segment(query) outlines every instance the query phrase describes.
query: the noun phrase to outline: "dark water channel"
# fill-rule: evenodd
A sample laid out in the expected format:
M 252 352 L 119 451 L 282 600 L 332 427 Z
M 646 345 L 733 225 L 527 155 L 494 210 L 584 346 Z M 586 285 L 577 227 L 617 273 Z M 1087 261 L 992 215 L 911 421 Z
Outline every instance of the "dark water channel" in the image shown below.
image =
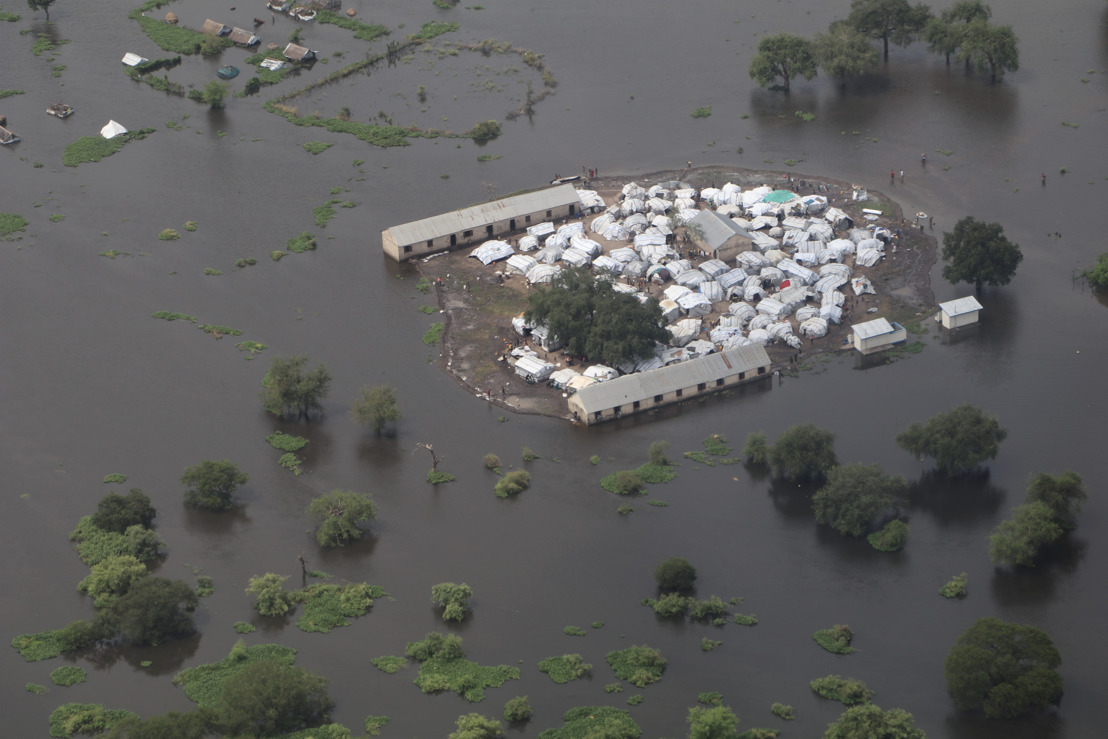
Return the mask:
M 1071 278 L 1103 249 L 1103 206 L 1108 185 L 1108 9 L 1102 1 L 994 3 L 994 22 L 1012 24 L 1020 40 L 1021 68 L 996 87 L 914 47 L 893 50 L 887 69 L 842 94 L 826 79 L 797 83 L 788 97 L 755 89 L 745 72 L 759 36 L 782 30 L 811 35 L 845 14 L 849 3 L 485 2 L 482 9 L 437 10 L 431 3 L 353 2 L 360 16 L 410 34 L 428 19 L 458 20 L 457 41 L 506 40 L 543 54 L 558 91 L 482 149 L 463 139 L 415 140 L 409 148 L 377 149 L 348 136 L 293 126 L 259 108 L 268 90 L 214 112 L 127 80 L 118 61 L 125 51 L 163 56 L 127 17 L 131 2 L 57 3 L 50 13 L 61 45 L 52 62 L 32 55 L 26 29 L 43 25 L 15 0 L 5 1 L 24 20 L 0 25 L 0 89 L 25 89 L 0 104 L 22 143 L 0 149 L 0 209 L 31 220 L 22 240 L 0 243 L 0 448 L 3 453 L 1 626 L 5 638 L 62 626 L 93 611 L 75 586 L 87 572 L 67 541 L 68 532 L 108 489 L 102 477 L 120 471 L 153 498 L 169 553 L 158 574 L 191 580 L 194 567 L 215 578 L 217 590 L 198 611 L 199 637 L 154 649 L 122 649 L 75 660 L 91 671 L 88 683 L 35 696 L 25 692 L 64 660 L 26 664 L 13 649 L 0 651 L 0 707 L 7 736 L 45 737 L 49 712 L 64 701 L 97 702 L 150 715 L 192 706 L 170 679 L 178 669 L 223 658 L 237 638 L 230 624 L 251 618 L 260 628 L 247 642 L 277 641 L 300 649 L 297 663 L 331 678 L 337 720 L 357 731 L 368 713 L 391 717 L 384 736 L 444 737 L 462 712 L 499 716 L 508 697 L 529 694 L 536 717 L 511 736 L 535 736 L 577 704 L 623 704 L 631 692 L 606 696 L 606 651 L 648 642 L 670 660 L 665 676 L 631 712 L 648 737 L 681 736 L 698 692 L 720 690 L 746 727 L 778 726 L 785 736 L 819 736 L 841 707 L 813 696 L 807 681 L 833 672 L 860 678 L 877 691 L 875 703 L 910 710 L 930 737 L 1099 737 L 1106 650 L 1101 636 L 1106 576 L 1102 382 L 1108 351 L 1107 308 Z M 468 395 L 429 361 L 415 272 L 381 256 L 379 233 L 383 228 L 515 191 L 587 166 L 608 175 L 712 164 L 784 170 L 786 159 L 799 160 L 792 170 L 887 190 L 910 212 L 934 214 L 938 233 L 966 214 L 1001 223 L 1026 255 L 1015 281 L 982 295 L 983 324 L 949 342 L 929 333 L 923 353 L 887 366 L 857 371 L 853 357 L 834 358 L 795 380 L 649 419 L 581 431 L 557 420 L 510 415 Z M 739 446 L 749 431 L 776 433 L 805 420 L 834 430 L 840 460 L 879 463 L 911 484 L 911 538 L 903 552 L 886 556 L 815 526 L 804 495 L 732 466 L 704 467 L 685 460 L 675 481 L 650 492 L 670 506 L 616 516 L 617 500 L 597 487 L 603 473 L 640 464 L 650 441 L 666 438 L 678 455 L 718 432 Z M 314 93 L 301 111 L 348 108 L 363 121 L 383 110 L 397 121 L 460 130 L 518 107 L 529 76 L 513 62 L 471 54 L 415 57 Z M 1059 712 L 1016 722 L 990 722 L 957 713 L 945 692 L 941 660 L 958 634 L 986 614 L 1041 627 L 1054 637 L 1067 690 Z M 431 584 L 465 580 L 476 592 L 473 617 L 457 629 L 472 660 L 519 665 L 524 676 L 470 706 L 454 695 L 424 696 L 411 683 L 415 669 L 388 677 L 368 663 L 443 625 L 428 601 Z M 337 578 L 381 584 L 392 595 L 350 626 L 321 636 L 257 618 L 243 589 L 253 574 L 297 572 L 300 553 Z M 987 558 L 987 535 L 1021 501 L 1029 474 L 1069 469 L 1082 473 L 1091 494 L 1077 528 L 1032 571 L 997 571 Z M 969 401 L 999 416 L 1009 435 L 986 480 L 952 483 L 897 449 L 892 439 L 905 425 Z M 761 622 L 754 629 L 662 622 L 638 602 L 653 593 L 652 567 L 669 555 L 687 556 L 699 569 L 699 596 L 739 596 Z M 323 420 L 281 424 L 263 414 L 256 393 L 269 358 L 294 354 L 325 361 L 335 377 Z M 381 507 L 371 540 L 342 552 L 318 551 L 302 513 L 308 500 L 335 487 L 372 493 Z M 178 477 L 188 464 L 227 457 L 252 476 L 235 514 L 212 516 L 183 511 Z M 345 414 L 358 387 L 383 382 L 397 386 L 404 417 L 395 438 L 374 439 Z M 99 163 L 62 167 L 64 146 L 111 119 L 159 131 Z M 529 464 L 534 487 L 514 501 L 498 500 L 480 458 L 491 451 L 518 465 L 524 444 L 544 457 Z M 285 85 L 299 87 L 373 48 L 335 27 L 313 26 L 304 35 L 329 61 Z M 186 0 L 169 7 L 193 27 L 208 17 L 243 26 L 266 9 Z M 310 438 L 303 477 L 280 468 L 264 437 L 279 427 Z M 538 660 L 575 651 L 594 664 L 593 679 L 556 686 L 534 668 Z M 808 635 L 838 622 L 854 628 L 858 653 L 836 658 L 815 647 Z M 426 454 L 411 452 L 420 440 L 433 443 L 458 481 L 435 490 L 425 483 Z M 150 318 L 161 309 L 244 330 L 220 342 L 189 326 Z M 320 234 L 318 251 L 273 262 L 267 255 L 303 229 Z M 317 230 L 311 213 L 336 187 L 357 204 Z M 219 63 L 188 58 L 170 79 L 202 86 Z M 952 574 L 968 572 L 970 597 L 948 602 L 935 592 Z M 176 241 L 158 241 L 157 233 L 192 219 L 200 228 Z M 772 702 L 792 704 L 799 719 L 786 725 L 768 713 Z M 258 34 L 285 42 L 293 22 L 280 18 Z M 232 345 L 244 338 L 270 347 L 252 362 Z M 64 122 L 41 113 L 59 99 L 79 110 Z M 941 280 L 936 267 L 933 286 L 939 301 L 968 293 Z M 563 626 L 606 622 L 583 638 L 562 635 Z M 310 140 L 336 144 L 316 157 L 301 149 Z M 725 642 L 710 654 L 698 649 L 704 635 Z M 257 257 L 257 266 L 235 269 L 239 257 Z M 888 170 L 907 170 L 889 189 Z M 688 115 L 709 104 L 711 118 Z

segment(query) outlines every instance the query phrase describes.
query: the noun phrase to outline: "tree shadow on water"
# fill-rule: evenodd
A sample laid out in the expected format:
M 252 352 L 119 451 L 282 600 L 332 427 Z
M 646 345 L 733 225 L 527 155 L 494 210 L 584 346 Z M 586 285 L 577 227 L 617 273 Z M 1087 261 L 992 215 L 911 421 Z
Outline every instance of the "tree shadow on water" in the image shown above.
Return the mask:
M 956 478 L 935 470 L 925 472 L 908 486 L 909 509 L 914 512 L 928 512 L 941 524 L 971 524 L 983 519 L 992 518 L 1006 497 L 1002 489 L 990 483 L 988 469 L 979 473 Z
M 798 483 L 788 479 L 780 478 L 773 478 L 768 489 L 768 493 L 776 509 L 789 520 L 809 519 L 813 517 L 811 502 L 811 497 L 819 487 L 815 485 Z
M 201 636 L 198 632 L 189 636 L 171 640 L 157 646 L 137 646 L 120 643 L 115 643 L 80 652 L 75 655 L 87 661 L 95 670 L 106 670 L 112 668 L 122 660 L 132 667 L 154 676 L 177 673 L 183 664 L 195 654 L 200 643 Z M 142 664 L 149 661 L 149 665 Z
M 1060 574 L 1072 574 L 1086 555 L 1087 542 L 1066 533 L 1058 541 L 1042 549 L 1034 567 L 997 567 L 989 584 L 993 598 L 1000 606 L 1015 607 L 1041 604 L 1053 597 Z

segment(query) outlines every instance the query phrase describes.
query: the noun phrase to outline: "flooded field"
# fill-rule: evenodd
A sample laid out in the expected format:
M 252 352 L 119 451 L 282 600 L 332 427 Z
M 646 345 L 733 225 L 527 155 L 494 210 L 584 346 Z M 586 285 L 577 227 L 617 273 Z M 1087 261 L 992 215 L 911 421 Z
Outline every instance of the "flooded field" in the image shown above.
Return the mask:
M 197 610 L 198 636 L 149 649 L 120 648 L 29 664 L 13 648 L 1 653 L 0 702 L 10 736 L 47 737 L 49 711 L 66 702 L 92 702 L 152 715 L 194 706 L 170 680 L 182 668 L 220 660 L 236 641 L 235 621 L 256 623 L 248 644 L 278 642 L 299 649 L 297 664 L 330 678 L 335 720 L 359 733 L 367 714 L 390 716 L 382 736 L 441 737 L 470 710 L 499 718 L 509 697 L 529 694 L 535 718 L 508 736 L 536 736 L 576 705 L 627 707 L 647 737 L 681 737 L 699 692 L 720 691 L 746 727 L 777 727 L 784 736 L 818 736 L 843 708 L 814 696 L 807 682 L 832 672 L 866 680 L 881 707 L 907 709 L 930 737 L 1073 739 L 1098 735 L 1104 651 L 1097 626 L 1103 606 L 1105 504 L 1099 381 L 1108 358 L 1106 306 L 1073 277 L 1104 250 L 1099 214 L 1108 184 L 1108 7 L 1090 0 L 1043 9 L 1030 2 L 995 4 L 993 23 L 1011 24 L 1020 40 L 1020 68 L 995 87 L 913 44 L 844 92 L 826 78 L 795 82 L 789 95 L 758 90 L 746 73 L 758 39 L 768 33 L 814 34 L 848 13 L 848 3 L 704 2 L 691 9 L 661 3 L 493 2 L 443 11 L 431 3 L 353 2 L 358 19 L 392 28 L 393 35 L 365 43 L 334 25 L 304 25 L 302 41 L 328 61 L 216 111 L 128 79 L 119 60 L 129 50 L 151 59 L 165 56 L 127 16 L 138 3 L 54 4 L 50 24 L 14 0 L 0 6 L 23 19 L 0 23 L 1 89 L 25 91 L 0 99 L 0 112 L 24 140 L 0 149 L 1 211 L 26 217 L 27 230 L 0 245 L 0 440 L 6 471 L 0 516 L 7 587 L 0 599 L 0 622 L 7 639 L 92 616 L 92 604 L 76 587 L 87 572 L 66 537 L 121 473 L 152 498 L 168 554 L 156 574 L 193 582 L 196 570 L 214 578 L 216 590 Z M 686 161 L 832 178 L 882 190 L 911 212 L 932 214 L 937 235 L 966 215 L 1000 223 L 1025 256 L 1012 284 L 981 293 L 982 325 L 948 339 L 930 328 L 922 354 L 864 369 L 850 356 L 826 359 L 794 379 L 663 413 L 580 430 L 556 419 L 508 414 L 459 388 L 420 339 L 431 323 L 414 269 L 387 261 L 379 248 L 382 229 L 534 186 L 585 167 L 613 176 L 680 168 Z M 733 466 L 682 461 L 676 480 L 655 487 L 624 517 L 598 479 L 644 462 L 650 442 L 667 439 L 675 457 L 722 433 L 737 450 L 752 430 L 776 434 L 802 421 L 833 429 L 840 462 L 875 462 L 909 480 L 911 536 L 904 551 L 886 555 L 815 524 L 806 492 Z M 1050 634 L 1062 655 L 1066 692 L 1058 711 L 1017 721 L 990 721 L 957 712 L 944 687 L 942 659 L 958 635 L 982 615 L 1035 625 Z M 518 665 L 523 675 L 470 705 L 453 693 L 425 696 L 412 684 L 416 667 L 388 676 L 368 663 L 444 626 L 429 598 L 432 584 L 464 581 L 474 589 L 473 615 L 453 631 L 478 663 Z M 456 132 L 495 118 L 504 134 L 482 147 L 465 138 L 413 138 L 407 147 L 377 148 L 350 135 L 294 125 L 261 106 L 414 32 L 429 20 L 460 24 L 424 49 L 302 96 L 300 110 Z M 1033 570 L 996 569 L 987 558 L 987 536 L 1021 501 L 1031 473 L 1079 471 L 1091 493 L 1078 524 Z M 317 635 L 257 615 L 244 589 L 252 576 L 274 571 L 299 580 L 298 553 L 336 580 L 379 584 L 390 594 L 348 627 Z M 952 483 L 895 446 L 902 429 L 966 401 L 997 415 L 1009 434 L 986 478 Z M 697 596 L 742 597 L 755 628 L 662 621 L 639 602 L 654 595 L 653 568 L 675 554 L 699 568 Z M 320 419 L 278 422 L 263 412 L 257 391 L 272 358 L 298 354 L 325 362 L 335 378 Z M 310 499 L 338 487 L 372 494 L 381 511 L 366 542 L 338 551 L 318 549 L 303 511 Z M 182 507 L 182 470 L 205 459 L 231 459 L 251 476 L 233 513 L 205 515 Z M 257 16 L 262 44 L 286 42 L 297 24 L 257 6 L 183 0 L 166 7 L 195 28 L 207 18 L 245 27 Z M 605 653 L 634 644 L 657 646 L 670 664 L 657 685 L 608 695 Z M 394 436 L 377 437 L 354 424 L 347 413 L 359 387 L 395 385 L 403 417 Z M 63 167 L 64 148 L 111 120 L 156 132 L 101 161 Z M 505 120 L 543 80 L 533 69 L 507 57 L 445 48 L 491 39 L 538 53 L 557 85 L 529 116 Z M 242 67 L 234 92 L 252 75 L 243 49 L 212 59 L 188 57 L 166 76 L 202 88 L 222 63 Z M 490 452 L 532 473 L 532 487 L 514 500 L 498 500 L 481 457 Z M 573 652 L 594 665 L 591 678 L 557 686 L 535 668 L 542 658 Z M 301 477 L 281 468 L 265 437 L 277 429 L 308 437 Z M 23 688 L 69 662 L 89 669 L 88 682 L 34 696 Z M 833 624 L 849 624 L 857 634 L 851 656 L 825 654 L 809 635 Z M 420 442 L 432 443 L 458 481 L 432 488 Z M 244 333 L 219 339 L 186 323 L 153 319 L 155 311 L 179 312 Z M 273 260 L 270 255 L 305 230 L 317 235 L 317 250 Z M 968 573 L 969 598 L 947 602 L 936 590 L 960 571 Z M 354 203 L 319 228 L 312 210 L 333 198 Z M 931 273 L 937 301 L 970 293 L 941 279 L 941 263 Z M 31 48 L 40 32 L 68 42 L 36 56 Z M 784 723 L 768 711 L 774 701 L 793 705 L 798 720 Z M 42 112 L 57 101 L 78 111 L 63 121 Z M 267 345 L 255 358 L 233 346 L 244 339 Z M 309 141 L 334 144 L 316 156 L 304 150 Z M 709 653 L 699 649 L 704 636 L 724 643 Z M 523 462 L 524 445 L 542 458 Z

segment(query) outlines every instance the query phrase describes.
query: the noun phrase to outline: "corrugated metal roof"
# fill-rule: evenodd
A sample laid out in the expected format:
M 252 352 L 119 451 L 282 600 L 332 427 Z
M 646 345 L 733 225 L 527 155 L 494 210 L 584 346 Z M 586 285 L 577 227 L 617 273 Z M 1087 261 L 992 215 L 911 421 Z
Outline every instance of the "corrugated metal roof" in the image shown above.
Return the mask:
M 488 224 L 571 204 L 580 204 L 575 188 L 569 184 L 559 185 L 490 202 L 412 222 L 391 227 L 389 230 L 400 246 L 414 244 L 484 226 Z
M 703 234 L 703 241 L 710 249 L 715 250 L 722 246 L 729 240 L 737 235 L 748 239 L 752 237 L 739 225 L 729 218 L 714 211 L 703 210 L 689 223 L 700 227 Z
M 718 379 L 753 370 L 771 363 L 763 345 L 749 345 L 648 371 L 629 375 L 580 389 L 574 397 L 587 413 L 643 401 L 684 388 L 693 387 L 701 383 L 713 383 Z
M 883 317 L 859 324 L 856 324 L 852 327 L 855 333 L 859 338 L 864 340 L 885 334 L 894 332 L 893 326 Z
M 942 311 L 948 315 L 955 316 L 982 310 L 983 307 L 972 295 L 942 303 L 939 306 Z

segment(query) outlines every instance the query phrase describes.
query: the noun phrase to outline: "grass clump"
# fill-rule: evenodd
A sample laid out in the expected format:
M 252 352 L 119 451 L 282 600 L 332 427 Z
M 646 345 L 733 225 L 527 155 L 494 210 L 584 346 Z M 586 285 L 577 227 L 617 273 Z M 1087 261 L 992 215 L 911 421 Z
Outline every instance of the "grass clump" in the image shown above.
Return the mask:
M 531 477 L 529 472 L 525 470 L 514 470 L 505 475 L 494 487 L 494 491 L 498 498 L 506 498 L 510 496 L 517 495 L 529 487 Z
M 615 682 L 605 685 L 604 689 L 605 693 L 611 694 L 614 693 L 619 693 L 623 692 L 623 684 L 620 682 Z
M 609 706 L 584 706 L 571 709 L 562 715 L 563 726 L 559 728 L 551 728 L 539 734 L 539 739 L 584 739 L 595 736 L 616 736 L 636 739 L 642 735 L 641 729 L 631 717 L 628 711 Z
M 720 640 L 715 640 L 704 637 L 706 638 L 702 638 L 700 647 L 703 652 L 710 652 L 724 643 Z
M 592 665 L 585 662 L 580 654 L 568 654 L 560 656 L 547 658 L 538 663 L 539 671 L 549 676 L 554 683 L 564 684 L 572 680 L 581 678 L 592 669 Z
M 293 452 L 298 451 L 309 443 L 308 439 L 280 432 L 276 432 L 266 437 L 266 441 L 272 446 L 277 449 L 288 452 Z
M 502 464 L 500 459 L 496 454 L 490 453 L 483 456 L 483 463 L 486 468 L 500 475 Z
M 334 143 L 313 141 L 311 142 L 306 142 L 303 146 L 304 150 L 310 154 L 317 155 L 334 146 Z
M 504 719 L 510 722 L 517 722 L 526 721 L 531 718 L 533 711 L 529 701 L 528 696 L 518 696 L 510 700 L 505 704 Z
M 422 338 L 423 343 L 426 345 L 436 345 L 440 343 L 442 339 L 442 335 L 445 329 L 445 324 L 442 322 L 434 322 L 431 326 L 425 333 Z
M 204 275 L 214 276 L 223 275 L 222 271 L 214 268 L 205 268 Z
M 231 677 L 240 672 L 248 665 L 259 661 L 274 660 L 287 665 L 292 665 L 295 660 L 296 649 L 275 644 L 256 645 L 247 647 L 241 639 L 235 643 L 227 657 L 219 662 L 205 664 L 183 670 L 173 677 L 173 684 L 182 686 L 187 697 L 204 708 L 215 708 L 220 700 L 224 683 Z
M 542 458 L 534 452 L 531 448 L 527 447 L 523 447 L 522 453 L 522 457 L 524 461 L 532 461 Z
M 300 476 L 303 472 L 301 465 L 303 460 L 294 453 L 290 452 L 281 456 L 278 460 L 280 466 L 293 472 L 295 476 Z
M 119 473 L 111 473 L 113 474 L 106 475 L 103 480 L 104 483 L 123 483 L 127 481 L 127 476 Z
M 23 90 L 17 89 L 13 89 L 11 90 L 0 90 L 0 99 L 16 95 L 25 94 Z M 8 14 L 0 13 L 0 16 L 6 15 Z
M 349 625 L 349 619 L 365 615 L 372 607 L 375 599 L 382 597 L 386 594 L 382 588 L 364 583 L 343 586 L 319 583 L 308 586 L 294 593 L 294 600 L 303 604 L 302 614 L 297 625 L 303 632 L 328 633 L 331 629 Z
M 660 680 L 664 672 L 667 661 L 656 648 L 645 645 L 635 645 L 622 650 L 609 652 L 606 656 L 606 660 L 615 673 L 617 677 L 641 688 Z
M 406 668 L 409 664 L 405 658 L 392 655 L 385 655 L 371 660 L 371 664 L 387 674 L 394 674 L 400 670 Z
M 195 232 L 198 228 L 197 222 L 193 221 L 187 221 L 183 227 L 185 231 L 191 232 Z
M 276 262 L 281 260 L 284 257 L 289 253 L 281 250 L 273 250 L 270 254 L 272 260 Z
M 416 290 L 424 294 L 430 293 L 431 288 L 431 282 L 425 277 L 421 277 L 416 285 Z
M 316 16 L 316 21 L 321 24 L 332 24 L 353 32 L 353 37 L 360 40 L 372 41 L 391 32 L 386 26 L 370 24 L 331 12 L 327 10 L 319 10 Z
M 711 692 L 706 692 L 698 694 L 697 700 L 699 704 L 708 705 L 713 705 L 715 706 L 722 705 L 723 695 L 719 692 L 713 691 Z
M 174 229 L 170 228 L 166 228 L 158 235 L 158 239 L 165 241 L 174 240 L 178 240 L 180 236 L 179 232 Z
M 636 470 L 621 470 L 601 478 L 600 486 L 609 492 L 619 495 L 635 495 L 643 493 L 645 488 L 642 478 Z
M 592 628 L 597 629 L 603 628 L 605 624 L 605 622 L 601 621 L 594 621 L 591 625 Z
M 27 662 L 34 662 L 57 657 L 62 653 L 62 646 L 59 638 L 61 630 L 51 630 L 37 633 L 17 636 L 12 639 L 11 644 Z
M 810 686 L 813 691 L 824 698 L 841 702 L 847 706 L 868 703 L 873 695 L 873 691 L 868 689 L 863 681 L 849 678 L 844 678 L 838 675 L 830 675 L 810 681 Z
M 428 472 L 426 477 L 427 483 L 436 484 L 445 483 L 455 481 L 456 477 L 451 474 L 433 469 Z
M 600 456 L 598 455 L 592 455 L 589 459 L 590 464 L 594 465 L 594 466 L 599 464 L 600 460 Z
M 784 720 L 794 720 L 795 718 L 793 708 L 789 705 L 774 702 L 771 706 L 771 713 Z
M 899 551 L 907 540 L 910 526 L 902 520 L 894 519 L 888 523 L 881 529 L 868 535 L 867 540 L 874 549 L 885 552 Z
M 367 736 L 379 736 L 382 728 L 387 725 L 389 718 L 386 716 L 375 716 L 371 715 L 366 717 L 364 725 Z
M 417 308 L 418 311 L 427 315 L 431 315 L 439 311 L 437 307 L 429 305 L 422 305 Z
M 635 511 L 634 507 L 628 504 L 622 504 L 617 509 L 617 514 L 624 516 L 629 515 Z
M 11 213 L 0 213 L 0 237 L 5 237 L 19 232 L 24 231 L 29 222 L 21 216 Z
M 739 613 L 734 615 L 732 621 L 737 624 L 747 626 L 752 626 L 757 625 L 758 621 L 757 616 L 753 614 L 743 614 Z
M 158 311 L 151 315 L 153 317 L 169 321 L 184 320 L 195 325 L 199 321 L 196 317 L 181 313 L 166 311 Z
M 563 628 L 563 632 L 567 635 L 574 636 L 584 636 L 588 633 L 584 629 L 574 626 L 567 626 Z
M 676 476 L 672 465 L 668 464 L 647 463 L 643 465 L 636 470 L 642 480 L 646 483 L 657 484 L 672 481 Z
M 853 631 L 846 625 L 835 625 L 834 627 L 814 632 L 812 637 L 824 650 L 837 654 L 849 654 L 855 651 L 850 645 L 853 638 Z
M 40 684 L 28 682 L 25 686 L 25 690 L 29 693 L 36 695 L 41 695 L 48 692 L 48 688 L 45 686 Z
M 458 30 L 459 24 L 451 22 L 426 22 L 421 26 L 421 30 L 417 33 L 409 36 L 410 39 L 426 41 L 441 35 Z
M 703 442 L 706 453 L 716 456 L 726 456 L 730 454 L 731 450 L 727 444 L 727 440 L 725 436 L 718 434 L 714 434 L 706 438 Z
M 75 167 L 82 163 L 97 162 L 103 158 L 117 153 L 123 146 L 131 141 L 143 139 L 149 134 L 155 132 L 154 128 L 142 128 L 110 139 L 106 139 L 98 135 L 81 137 L 76 141 L 66 146 L 63 156 L 63 165 L 70 167 Z
M 704 106 L 696 109 L 691 113 L 691 117 L 698 118 L 705 118 L 711 116 L 712 112 L 711 106 Z
M 58 686 L 67 687 L 84 682 L 87 678 L 87 672 L 82 668 L 70 665 L 57 668 L 50 673 L 51 681 Z
M 492 666 L 482 666 L 466 659 L 461 646 L 461 638 L 453 635 L 447 636 L 431 631 L 424 640 L 408 643 L 405 652 L 409 658 L 420 662 L 420 670 L 415 682 L 423 693 L 456 692 L 469 702 L 478 702 L 484 699 L 484 688 L 498 687 L 508 680 L 520 678 L 519 668 L 504 665 Z
M 265 350 L 268 346 L 255 341 L 243 341 L 235 344 L 235 347 L 241 351 L 250 353 L 251 354 L 257 354 Z
M 648 504 L 655 507 L 668 507 L 668 502 L 659 500 L 652 500 L 647 502 Z
M 107 709 L 101 704 L 68 703 L 60 706 L 51 713 L 49 718 L 50 736 L 64 738 L 79 734 L 98 734 L 108 731 L 118 723 L 126 719 L 139 719 L 138 715 L 130 711 L 119 709 Z
M 643 702 L 644 696 L 641 694 L 635 694 L 637 695 L 630 696 L 627 700 L 627 704 L 633 706 L 639 705 Z
M 965 598 L 967 594 L 966 582 L 967 584 L 967 574 L 963 573 L 954 577 L 939 590 L 940 594 L 947 598 Z
M 50 214 L 49 218 L 50 222 L 55 223 L 62 222 L 65 218 L 64 214 Z
M 256 629 L 252 624 L 244 621 L 236 621 L 233 626 L 236 633 L 241 634 L 253 633 Z
M 309 232 L 305 231 L 293 238 L 288 240 L 287 245 L 288 250 L 295 253 L 302 253 L 316 249 L 316 237 Z

